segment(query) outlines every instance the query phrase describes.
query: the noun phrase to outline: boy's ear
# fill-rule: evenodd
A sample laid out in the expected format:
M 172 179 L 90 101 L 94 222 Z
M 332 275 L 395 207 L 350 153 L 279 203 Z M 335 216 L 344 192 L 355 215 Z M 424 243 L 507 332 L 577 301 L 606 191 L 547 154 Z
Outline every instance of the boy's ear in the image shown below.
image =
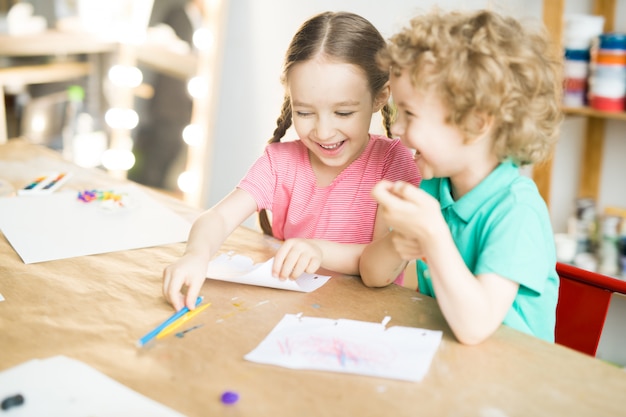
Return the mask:
M 380 111 L 384 105 L 388 103 L 391 94 L 390 89 L 390 84 L 391 83 L 387 82 L 376 96 L 374 99 L 374 104 L 373 113 Z
M 476 142 L 485 137 L 488 137 L 491 130 L 494 124 L 494 117 L 485 113 L 477 112 L 472 115 L 471 122 L 471 129 L 474 133 L 473 138 L 469 140 L 469 143 Z

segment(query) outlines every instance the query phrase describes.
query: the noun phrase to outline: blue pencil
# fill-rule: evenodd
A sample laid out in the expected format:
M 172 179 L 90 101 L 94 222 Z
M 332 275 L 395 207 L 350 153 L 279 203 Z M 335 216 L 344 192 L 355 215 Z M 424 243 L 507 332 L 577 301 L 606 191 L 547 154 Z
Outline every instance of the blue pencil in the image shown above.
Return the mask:
M 137 347 L 141 347 L 143 346 L 156 337 L 158 333 L 170 324 L 177 320 L 189 311 L 188 307 L 185 306 L 151 331 L 138 340 Z M 203 298 L 202 296 L 199 296 L 196 301 L 196 307 L 202 302 Z

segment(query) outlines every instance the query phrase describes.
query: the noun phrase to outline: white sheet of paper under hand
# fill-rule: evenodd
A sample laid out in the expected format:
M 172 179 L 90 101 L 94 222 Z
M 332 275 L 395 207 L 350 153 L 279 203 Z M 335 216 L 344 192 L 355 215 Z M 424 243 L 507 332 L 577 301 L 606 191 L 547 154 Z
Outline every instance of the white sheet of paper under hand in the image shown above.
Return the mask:
M 262 263 L 255 264 L 251 258 L 230 252 L 227 254 L 222 254 L 212 260 L 209 264 L 207 272 L 207 278 L 212 279 L 252 285 L 303 292 L 311 292 L 317 289 L 326 283 L 330 278 L 330 276 L 304 273 L 295 280 L 280 280 L 271 274 L 274 258 Z
M 412 381 L 421 381 L 426 374 L 442 340 L 442 332 L 418 328 L 395 326 L 386 328 L 385 324 L 344 319 L 334 319 L 311 317 L 304 317 L 300 315 L 286 314 L 283 318 L 257 347 L 243 358 L 250 361 L 296 369 L 320 370 Z

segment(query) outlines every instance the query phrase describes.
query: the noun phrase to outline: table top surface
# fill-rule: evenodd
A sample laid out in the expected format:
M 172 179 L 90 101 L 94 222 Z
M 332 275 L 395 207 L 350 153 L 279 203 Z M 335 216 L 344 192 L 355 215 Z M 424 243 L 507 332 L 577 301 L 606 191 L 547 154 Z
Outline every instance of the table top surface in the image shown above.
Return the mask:
M 198 319 L 204 325 L 182 337 L 168 337 L 143 348 L 136 348 L 136 340 L 173 312 L 161 294 L 161 270 L 183 253 L 184 243 L 25 265 L 2 235 L 0 241 L 0 292 L 6 300 L 0 303 L 0 371 L 32 359 L 64 355 L 84 362 L 130 388 L 188 416 L 222 415 L 227 410 L 239 416 L 367 416 L 394 415 L 515 416 L 519 415 L 610 416 L 626 415 L 626 371 L 566 348 L 542 341 L 503 326 L 488 340 L 477 346 L 462 346 L 454 338 L 434 299 L 396 285 L 378 289 L 366 288 L 357 277 L 334 274 L 328 283 L 310 294 L 208 280 L 200 292 L 211 305 Z M 390 315 L 390 324 L 443 331 L 443 339 L 425 378 L 420 383 L 318 371 L 302 371 L 248 362 L 242 357 L 256 347 L 286 313 L 337 319 L 342 318 L 378 322 Z M 0 177 L 19 188 L 42 170 L 72 168 L 76 174 L 66 187 L 109 186 L 121 183 L 102 172 L 75 167 L 50 150 L 14 138 L 0 147 Z M 220 251 L 233 250 L 261 262 L 272 256 L 278 242 L 242 226 L 227 241 Z M 199 211 L 170 197 L 154 192 L 155 196 L 191 221 Z M 228 389 L 240 393 L 239 403 L 225 411 L 219 395 Z

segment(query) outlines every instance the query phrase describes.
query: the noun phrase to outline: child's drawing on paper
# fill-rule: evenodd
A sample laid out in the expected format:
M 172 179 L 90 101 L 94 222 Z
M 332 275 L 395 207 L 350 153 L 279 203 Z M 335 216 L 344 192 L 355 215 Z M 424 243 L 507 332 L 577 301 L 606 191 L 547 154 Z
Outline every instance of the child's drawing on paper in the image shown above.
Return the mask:
M 286 356 L 297 357 L 304 362 L 314 363 L 320 366 L 338 366 L 344 369 L 364 367 L 372 369 L 385 367 L 392 363 L 396 356 L 395 351 L 390 351 L 388 347 L 371 344 L 364 345 L 359 340 L 352 340 L 339 336 L 324 336 L 303 334 L 276 340 L 281 353 Z
M 441 341 L 442 332 L 415 328 L 395 326 L 386 328 L 384 324 L 342 319 L 336 320 L 287 314 L 255 349 L 244 357 L 248 360 L 295 369 L 323 370 L 415 381 L 421 380 L 426 373 Z

